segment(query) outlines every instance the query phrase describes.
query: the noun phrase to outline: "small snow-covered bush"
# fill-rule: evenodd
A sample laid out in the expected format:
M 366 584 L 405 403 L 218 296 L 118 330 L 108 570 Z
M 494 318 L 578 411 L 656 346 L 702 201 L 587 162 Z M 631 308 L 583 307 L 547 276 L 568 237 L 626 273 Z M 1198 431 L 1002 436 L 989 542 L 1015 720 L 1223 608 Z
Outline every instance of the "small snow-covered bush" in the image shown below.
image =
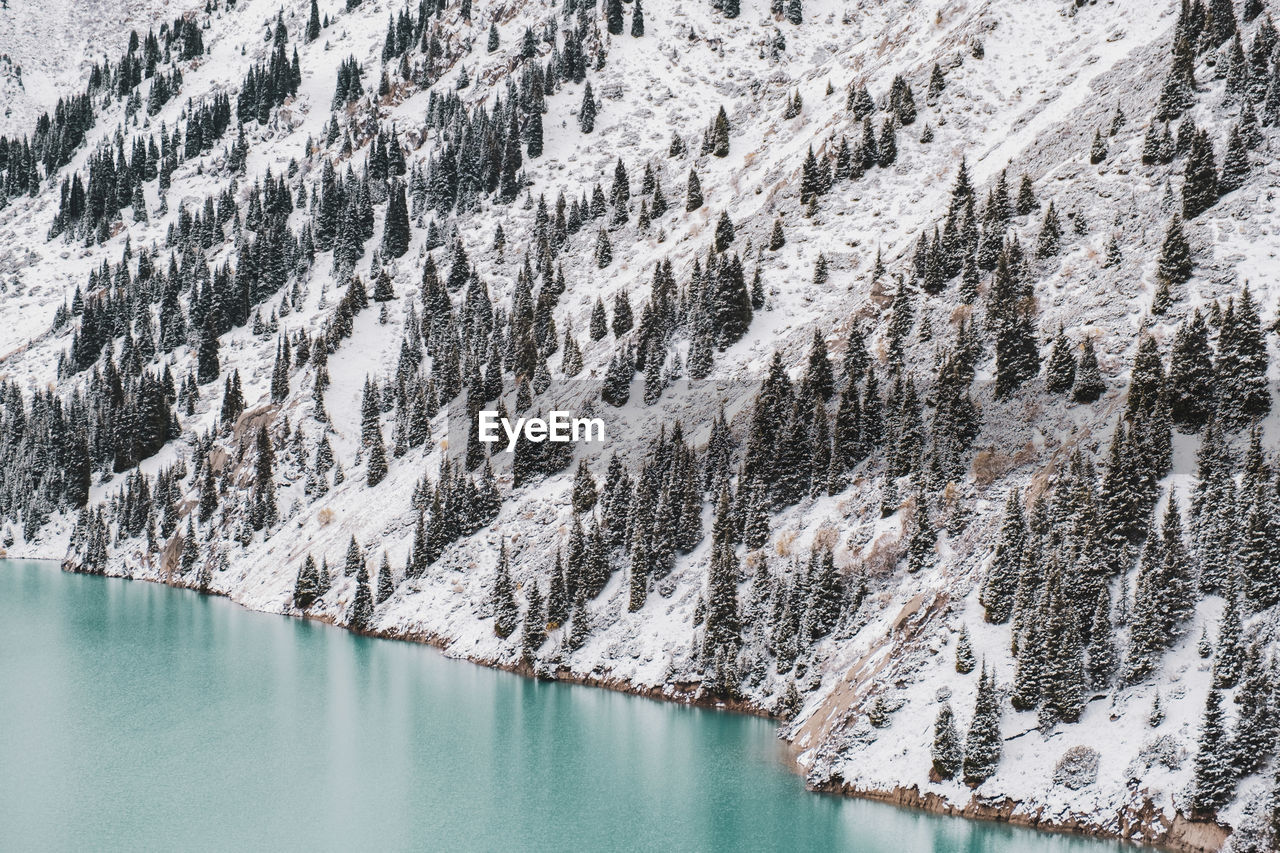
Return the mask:
M 1128 778 L 1135 781 L 1140 780 L 1152 767 L 1161 766 L 1170 770 L 1179 770 L 1186 756 L 1186 750 L 1179 740 L 1171 735 L 1162 735 L 1146 742 L 1136 757 L 1131 761 L 1126 770 Z
M 1055 767 L 1054 785 L 1062 785 L 1071 790 L 1078 790 L 1094 783 L 1097 778 L 1100 755 L 1097 750 L 1083 745 L 1072 747 L 1066 751 Z
M 1271 814 L 1278 804 L 1272 802 L 1276 794 L 1263 788 L 1257 791 L 1250 797 L 1245 807 L 1244 814 L 1224 849 L 1224 853 L 1266 853 L 1280 849 L 1280 840 L 1271 821 Z

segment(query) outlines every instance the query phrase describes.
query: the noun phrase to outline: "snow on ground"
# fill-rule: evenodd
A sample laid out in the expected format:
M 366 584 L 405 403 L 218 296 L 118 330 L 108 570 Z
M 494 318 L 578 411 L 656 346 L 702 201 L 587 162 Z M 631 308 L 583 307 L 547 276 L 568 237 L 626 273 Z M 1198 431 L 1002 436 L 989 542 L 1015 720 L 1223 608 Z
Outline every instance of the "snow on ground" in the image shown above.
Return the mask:
M 664 412 L 680 409 L 699 441 L 718 402 L 738 413 L 775 348 L 798 366 L 817 327 L 838 359 L 850 324 L 879 318 L 886 294 L 868 278 L 878 248 L 889 266 L 910 257 L 919 234 L 942 217 L 961 154 L 982 194 L 1002 169 L 1031 176 L 1042 201 L 1054 200 L 1068 230 L 1062 255 L 1036 267 L 1041 330 L 1094 335 L 1113 392 L 1093 415 L 1052 406 L 1030 427 L 982 438 L 1007 459 L 1010 474 L 992 486 L 971 483 L 978 519 L 956 542 L 944 538 L 938 571 L 885 584 L 857 634 L 826 642 L 805 709 L 793 729 L 809 770 L 880 789 L 916 785 L 962 805 L 971 793 L 958 784 L 925 781 L 939 692 L 947 689 L 963 730 L 972 706 L 976 675 L 958 676 L 952 666 L 956 632 L 963 623 L 1004 686 L 1012 681 L 1008 628 L 983 624 L 975 590 L 1009 485 L 1025 482 L 1074 441 L 1095 447 L 1108 440 L 1136 329 L 1150 302 L 1156 253 L 1169 212 L 1160 208 L 1167 186 L 1181 177 L 1137 161 L 1146 123 L 1163 77 L 1177 4 L 1029 2 L 808 0 L 802 27 L 773 23 L 764 0 L 744 0 L 741 18 L 722 21 L 705 2 L 650 0 L 645 38 L 611 37 L 607 66 L 588 78 L 603 104 L 594 134 L 577 131 L 582 85 L 568 84 L 548 101 L 545 154 L 526 165 L 532 197 L 577 196 L 609 181 L 620 154 L 634 184 L 649 161 L 673 207 L 682 210 L 688 169 L 696 164 L 706 203 L 694 216 L 672 216 L 635 241 L 614 236 L 615 263 L 601 272 L 590 260 L 595 228 L 583 228 L 564 257 L 569 289 L 556 314 L 557 327 L 585 332 L 594 300 L 627 288 L 635 307 L 647 296 L 654 264 L 669 257 L 683 285 L 721 210 L 730 211 L 749 274 L 777 215 L 785 215 L 788 242 L 765 265 L 770 310 L 758 314 L 747 337 L 717 357 L 711 394 L 700 405 L 670 394 Z M 348 480 L 314 503 L 305 502 L 298 470 L 282 464 L 281 530 L 229 555 L 213 586 L 251 608 L 288 611 L 296 571 L 306 554 L 324 555 L 338 572 L 351 535 L 402 568 L 415 523 L 409 499 L 419 478 L 435 472 L 439 448 L 392 459 L 388 479 L 371 493 L 357 457 L 361 385 L 394 370 L 404 316 L 419 282 L 425 229 L 415 228 L 411 251 L 392 266 L 397 296 L 384 325 L 368 310 L 330 361 L 332 441 Z M 1136 796 L 1149 796 L 1168 821 L 1189 771 L 1145 770 L 1135 791 L 1129 766 L 1146 742 L 1166 734 L 1192 749 L 1208 674 L 1190 641 L 1169 654 L 1161 695 L 1167 717 L 1158 729 L 1149 728 L 1150 685 L 1091 702 L 1082 723 L 1041 736 L 1032 715 L 1005 714 L 1005 760 L 979 796 L 1008 796 L 1050 816 L 1093 815 L 1101 825 Z M 53 313 L 104 259 L 119 261 L 127 234 L 134 247 L 160 242 L 180 203 L 194 206 L 223 185 L 221 148 L 178 168 L 169 197 L 170 212 L 95 247 L 44 239 L 57 207 L 56 192 L 14 202 L 0 214 L 0 372 L 34 389 L 52 383 L 70 335 L 48 335 Z M 378 630 L 439 638 L 454 655 L 511 663 L 514 650 L 493 635 L 486 604 L 500 540 L 507 542 L 517 583 L 543 577 L 570 524 L 568 473 L 516 491 L 493 524 L 471 537 L 423 579 L 401 585 L 376 617 Z M 710 556 L 705 546 L 680 560 L 668 583 L 638 615 L 626 612 L 625 574 L 618 572 L 592 610 L 596 632 L 584 648 L 561 660 L 577 674 L 659 688 L 692 671 L 693 614 Z M 351 53 L 365 66 L 365 88 L 376 88 L 383 31 L 398 2 L 367 0 L 352 14 L 322 8 L 335 19 L 314 44 L 299 45 L 304 85 L 265 128 L 250 128 L 249 182 L 300 157 L 327 120 L 339 62 Z M 32 108 L 82 84 L 86 56 L 120 51 L 123 21 L 156 22 L 179 11 L 159 3 L 104 4 L 92 20 L 18 36 L 14 26 L 37 19 L 21 0 L 9 0 L 19 14 L 0 12 L 0 47 L 23 65 L 23 92 L 2 128 L 29 128 Z M 1204 216 L 1193 237 L 1201 272 L 1178 298 L 1192 304 L 1232 293 L 1248 278 L 1269 323 L 1277 296 L 1267 274 L 1275 265 L 1274 167 Z M 899 134 L 899 162 L 832 191 L 811 220 L 801 216 L 796 192 L 803 155 L 861 133 L 843 105 L 848 83 L 866 84 L 881 99 L 895 74 L 906 74 L 917 94 L 920 119 Z M 268 47 L 263 38 L 279 7 L 295 44 L 307 14 L 304 0 L 265 5 L 242 1 L 235 10 L 217 10 L 204 37 L 210 54 L 185 72 L 183 93 L 148 122 L 173 127 L 188 98 L 235 88 Z M 840 565 L 858 564 L 900 538 L 904 512 L 880 519 L 878 482 L 859 482 L 843 495 L 804 504 L 773 520 L 777 556 L 804 553 L 819 528 L 835 531 Z M 490 249 L 498 223 L 510 235 L 528 233 L 533 203 L 490 209 L 487 204 L 458 230 L 496 305 L 509 299 L 524 247 L 510 243 L 504 257 Z M 470 30 L 451 13 L 444 26 L 483 39 L 491 14 L 498 13 L 501 48 L 463 57 L 471 78 L 501 78 L 524 29 L 559 13 L 551 4 L 477 4 Z M 239 370 L 250 410 L 267 402 L 276 335 L 241 328 L 222 339 L 225 365 Z M 278 319 L 280 331 L 317 328 L 339 295 L 323 253 L 302 285 L 304 306 Z M 674 130 L 696 150 L 700 133 L 723 103 L 734 127 L 730 157 L 669 160 L 665 153 Z M 1055 763 L 1073 745 L 1090 745 L 1102 754 L 1098 784 L 1074 792 L 1052 782 Z M 294 376 L 283 412 L 314 441 L 310 366 Z M 420 92 L 379 111 L 406 136 L 419 138 L 426 99 Z M 1195 119 L 1221 140 L 1233 116 L 1219 105 L 1222 82 L 1210 80 Z M 865 721 L 864 699 L 888 689 L 903 703 L 886 730 L 873 733 Z M 70 523 L 63 518 L 10 553 L 61 555 Z M 1087 163 L 1094 129 L 1108 127 L 1118 106 L 1128 118 L 1101 166 Z M 117 132 L 123 116 L 118 104 L 105 111 L 70 169 L 82 168 L 93 146 Z M 182 421 L 189 439 L 215 424 L 219 394 L 208 388 L 194 415 Z M 321 613 L 340 620 L 353 594 L 354 580 L 339 575 Z M 951 303 L 935 298 L 920 305 L 943 342 L 954 319 Z M 662 421 L 657 413 L 630 412 L 625 420 L 632 449 Z M 947 90 L 936 106 L 923 99 L 934 61 L 947 73 Z M 587 369 L 601 376 L 612 350 L 605 342 L 583 346 Z M 1125 250 L 1119 269 L 1103 270 L 1098 259 L 1112 234 Z M 786 682 L 771 676 L 750 698 L 771 708 Z M 181 443 L 143 464 L 150 474 L 191 450 Z M 776 26 L 787 39 L 787 51 L 774 63 L 764 49 Z M 1024 246 L 1035 239 L 1040 220 L 1036 214 L 1017 221 Z M 1194 473 L 1192 447 L 1178 448 L 1176 478 Z M 798 90 L 805 106 L 795 119 L 781 119 L 785 99 Z M 832 263 L 829 282 L 811 283 L 819 251 Z M 163 568 L 132 563 L 114 570 L 160 579 Z M 78 62 L 55 61 L 44 48 L 51 39 Z M 1221 604 L 1203 603 L 1192 638 Z M 1151 328 L 1166 345 L 1176 323 L 1171 319 Z M 119 479 L 94 486 L 95 501 L 115 492 Z M 173 355 L 176 376 L 191 366 L 191 352 Z M 437 442 L 448 433 L 443 414 L 432 426 Z M 917 141 L 926 122 L 937 134 L 929 145 Z M 470 103 L 482 94 L 475 85 L 461 94 Z

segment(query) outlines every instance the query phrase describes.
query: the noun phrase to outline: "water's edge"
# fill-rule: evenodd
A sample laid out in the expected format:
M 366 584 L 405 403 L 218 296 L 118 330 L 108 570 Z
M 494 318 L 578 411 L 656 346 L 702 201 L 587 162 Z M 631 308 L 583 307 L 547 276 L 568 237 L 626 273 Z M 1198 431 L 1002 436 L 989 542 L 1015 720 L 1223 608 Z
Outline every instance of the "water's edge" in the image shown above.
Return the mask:
M 1089 815 L 1046 816 L 1017 810 L 1021 802 L 1004 797 L 982 799 L 975 793 L 968 803 L 958 804 L 931 792 L 921 793 L 917 786 L 886 789 L 856 787 L 837 777 L 815 786 L 806 779 L 805 786 L 810 791 L 890 804 L 907 809 L 955 818 L 1007 824 L 1048 832 L 1130 842 L 1137 831 L 1145 845 L 1178 853 L 1217 853 L 1231 834 L 1231 827 L 1215 822 L 1191 821 L 1178 812 L 1172 823 L 1157 833 L 1153 802 L 1146 800 L 1140 808 L 1129 805 L 1116 817 L 1121 832 L 1100 825 Z M 647 699 L 777 720 L 777 715 L 750 702 L 703 697 L 697 691 L 637 685 L 624 678 L 597 677 L 561 667 L 551 679 L 522 662 L 514 664 L 482 656 L 448 654 L 449 657 L 528 678 L 602 688 Z M 201 594 L 221 597 L 245 609 L 322 623 L 367 637 L 422 644 L 447 652 L 452 639 L 435 633 L 394 630 L 356 631 L 329 618 L 291 610 L 271 610 L 250 605 L 236 599 L 232 594 L 210 590 Z M 199 592 L 195 586 L 175 579 L 136 577 L 130 574 L 84 572 L 74 560 L 23 556 L 23 560 L 59 563 L 63 572 L 78 574 L 100 574 L 121 579 L 147 582 Z M 798 751 L 788 741 L 791 769 L 802 776 L 804 772 L 797 761 Z

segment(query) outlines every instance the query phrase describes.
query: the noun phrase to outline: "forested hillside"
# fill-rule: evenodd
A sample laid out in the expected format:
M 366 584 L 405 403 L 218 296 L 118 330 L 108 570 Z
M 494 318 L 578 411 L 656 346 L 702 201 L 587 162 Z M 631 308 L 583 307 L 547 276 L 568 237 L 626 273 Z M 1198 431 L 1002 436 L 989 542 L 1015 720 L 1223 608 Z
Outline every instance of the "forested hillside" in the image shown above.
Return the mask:
M 1276 376 L 1280 43 L 1269 0 L 1132 3 L 1065 0 L 545 0 L 286 0 L 130 9 L 108 49 L 61 63 L 22 28 L 48 10 L 12 0 L 0 17 L 16 48 L 0 62 L 0 95 L 21 107 L 0 115 L 0 512 L 7 553 L 64 558 L 67 569 L 161 581 L 364 632 L 419 639 L 483 664 L 778 716 L 811 785 L 923 807 L 1194 849 L 1273 850 L 1280 846 L 1280 470 L 1273 393 Z M 603 445 L 481 443 L 478 411 L 538 417 L 556 409 L 602 418 L 610 433 Z M 64 24 L 71 44 L 93 44 L 110 19 Z M 39 92 L 10 70 L 39 66 Z

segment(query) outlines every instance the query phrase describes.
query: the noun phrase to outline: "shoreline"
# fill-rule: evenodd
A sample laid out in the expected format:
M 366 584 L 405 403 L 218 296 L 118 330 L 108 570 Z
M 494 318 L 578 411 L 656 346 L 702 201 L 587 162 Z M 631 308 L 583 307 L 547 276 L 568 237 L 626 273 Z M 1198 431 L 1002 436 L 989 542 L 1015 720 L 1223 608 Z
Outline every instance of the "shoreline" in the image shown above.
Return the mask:
M 801 777 L 808 792 L 884 803 L 901 808 L 958 819 L 1002 823 L 1049 833 L 1116 841 L 1128 845 L 1178 853 L 1216 853 L 1231 835 L 1231 829 L 1215 821 L 1191 821 L 1178 811 L 1164 832 L 1155 837 L 1150 830 L 1156 810 L 1150 799 L 1145 799 L 1140 807 L 1129 806 L 1117 815 L 1122 829 L 1118 832 L 1095 824 L 1086 816 L 1071 815 L 1066 821 L 1043 818 L 1037 813 L 1017 811 L 1022 802 L 1006 797 L 983 799 L 974 793 L 967 804 L 958 804 L 931 792 L 921 793 L 918 785 L 900 785 L 891 789 L 859 788 L 837 776 L 819 783 L 810 783 L 798 761 L 799 752 L 794 743 L 779 736 L 788 755 L 789 768 Z M 704 698 L 694 690 L 684 691 L 655 686 L 639 686 L 623 678 L 577 673 L 563 666 L 553 676 L 538 672 L 526 662 L 511 663 L 483 657 L 447 655 L 450 638 L 435 633 L 386 630 L 354 631 L 330 618 L 290 610 L 272 611 L 248 606 L 227 593 L 217 591 L 201 592 L 192 586 L 156 578 L 135 577 L 127 574 L 83 572 L 71 560 L 39 557 L 0 557 L 6 559 L 57 563 L 64 573 L 91 575 L 146 582 L 221 598 L 246 610 L 323 623 L 359 636 L 430 646 L 450 658 L 536 680 L 600 688 L 652 700 L 785 722 L 773 713 L 745 701 Z M 1142 834 L 1139 841 L 1130 836 L 1135 832 Z

